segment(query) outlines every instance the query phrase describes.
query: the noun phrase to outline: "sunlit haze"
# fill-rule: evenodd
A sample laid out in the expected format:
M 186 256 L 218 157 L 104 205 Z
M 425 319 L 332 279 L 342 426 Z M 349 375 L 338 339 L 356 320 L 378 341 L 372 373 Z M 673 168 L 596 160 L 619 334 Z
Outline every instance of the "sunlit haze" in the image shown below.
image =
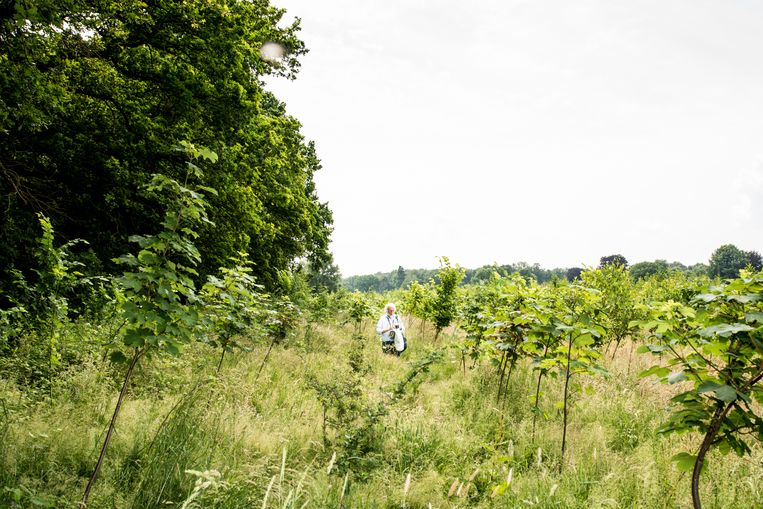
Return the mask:
M 302 18 L 301 37 L 309 48 L 296 81 L 269 77 L 267 85 L 302 123 L 305 137 L 315 141 L 324 168 L 316 176 L 318 195 L 334 212 L 332 252 L 344 276 L 405 268 L 434 268 L 441 254 L 466 267 L 527 261 L 547 268 L 596 265 L 601 256 L 620 253 L 632 263 L 660 258 L 690 264 L 707 261 L 714 248 L 730 242 L 745 250 L 763 250 L 763 2 L 750 0 L 570 1 L 341 1 L 275 0 L 287 10 L 285 21 Z

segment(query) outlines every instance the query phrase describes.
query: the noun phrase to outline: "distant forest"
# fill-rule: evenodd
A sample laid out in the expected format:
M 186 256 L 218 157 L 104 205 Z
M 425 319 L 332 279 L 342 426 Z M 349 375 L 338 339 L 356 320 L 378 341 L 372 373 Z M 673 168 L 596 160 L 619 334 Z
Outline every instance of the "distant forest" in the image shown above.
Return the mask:
M 342 286 L 351 291 L 373 291 L 382 292 L 406 287 L 413 281 L 425 283 L 436 278 L 438 269 L 405 269 L 401 265 L 396 270 L 384 273 L 380 272 L 373 274 L 352 276 L 342 279 Z M 487 265 L 474 269 L 467 269 L 462 285 L 489 279 L 494 271 L 502 276 L 514 273 L 519 273 L 525 277 L 533 277 L 539 282 L 547 282 L 554 278 L 566 279 L 568 269 L 558 268 L 550 270 L 541 268 L 539 264 L 530 264 L 522 262 L 516 264 L 498 265 Z
M 709 264 L 700 263 L 688 266 L 678 262 L 668 262 L 664 260 L 640 262 L 630 266 L 626 258 L 618 254 L 601 257 L 599 267 L 611 264 L 627 266 L 631 275 L 636 280 L 655 275 L 666 274 L 670 272 L 683 272 L 691 274 L 706 274 L 711 276 L 732 277 L 748 264 L 758 271 L 761 266 L 761 257 L 757 251 L 743 251 L 732 245 L 723 245 L 710 256 Z M 579 277 L 584 268 L 578 267 L 546 269 L 535 263 L 518 262 L 513 264 L 497 265 L 485 265 L 475 269 L 467 269 L 462 284 L 476 283 L 489 279 L 493 273 L 503 276 L 517 273 L 526 278 L 535 280 L 540 283 L 545 283 L 555 279 L 572 281 Z M 370 291 L 383 292 L 400 288 L 405 288 L 413 281 L 424 283 L 436 279 L 438 269 L 407 269 L 400 266 L 394 271 L 347 277 L 342 280 L 342 286 L 351 291 Z

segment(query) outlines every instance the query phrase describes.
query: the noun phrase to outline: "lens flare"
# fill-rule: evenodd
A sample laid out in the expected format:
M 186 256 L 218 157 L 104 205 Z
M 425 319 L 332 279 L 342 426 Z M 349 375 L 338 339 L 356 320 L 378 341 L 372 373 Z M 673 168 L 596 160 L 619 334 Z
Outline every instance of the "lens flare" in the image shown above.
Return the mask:
M 285 57 L 286 51 L 283 45 L 273 42 L 266 42 L 261 46 L 260 50 L 260 54 L 263 59 L 264 60 L 271 63 L 275 63 L 280 61 Z

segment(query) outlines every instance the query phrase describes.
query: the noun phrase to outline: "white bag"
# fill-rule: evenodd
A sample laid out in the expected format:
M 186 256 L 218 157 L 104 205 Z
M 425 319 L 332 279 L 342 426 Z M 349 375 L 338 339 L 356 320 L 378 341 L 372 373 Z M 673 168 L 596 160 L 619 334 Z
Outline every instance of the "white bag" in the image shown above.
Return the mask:
M 400 352 L 404 351 L 406 347 L 405 343 L 405 339 L 403 334 L 402 331 L 397 331 L 394 339 L 395 347 L 396 351 Z

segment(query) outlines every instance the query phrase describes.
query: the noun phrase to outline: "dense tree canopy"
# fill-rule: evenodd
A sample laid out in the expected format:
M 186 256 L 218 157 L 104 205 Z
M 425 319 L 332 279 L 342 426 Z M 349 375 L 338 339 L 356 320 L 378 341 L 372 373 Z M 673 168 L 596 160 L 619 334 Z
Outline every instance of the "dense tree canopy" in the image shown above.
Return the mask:
M 651 262 L 640 262 L 635 264 L 630 267 L 629 271 L 632 277 L 637 280 L 643 279 L 650 276 L 655 276 L 666 275 L 670 269 L 668 261 L 659 259 Z
M 746 253 L 748 260 L 749 264 L 751 265 L 754 270 L 758 271 L 763 269 L 763 258 L 759 252 L 755 251 L 748 251 Z
M 718 276 L 722 278 L 736 278 L 740 270 L 746 267 L 749 262 L 749 258 L 747 254 L 732 244 L 728 244 L 718 247 L 712 254 L 709 263 L 709 276 Z
M 600 263 L 599 267 L 601 268 L 605 267 L 609 265 L 616 265 L 621 266 L 627 268 L 628 264 L 627 259 L 623 255 L 619 254 L 613 254 L 615 255 L 604 256 L 600 258 Z
M 82 238 L 89 242 L 95 259 L 108 267 L 112 258 L 124 252 L 129 234 L 153 232 L 162 209 L 155 196 L 140 188 L 156 172 L 180 179 L 183 159 L 172 149 L 181 139 L 208 146 L 221 155 L 218 163 L 205 168 L 205 185 L 218 189 L 218 196 L 211 198 L 210 218 L 215 225 L 202 231 L 198 243 L 203 259 L 201 273 L 210 272 L 238 251 L 249 251 L 258 280 L 271 288 L 296 258 L 307 257 L 315 268 L 329 263 L 328 244 L 332 216 L 326 205 L 317 201 L 312 176 L 320 167 L 313 145 L 303 139 L 298 121 L 286 115 L 284 105 L 264 89 L 262 77 L 271 73 L 293 79 L 306 48 L 297 37 L 298 23 L 283 27 L 278 25 L 283 13 L 264 0 L 168 0 L 148 3 L 136 0 L 50 0 L 46 1 L 10 0 L 0 6 L 0 194 L 4 213 L 0 222 L 0 255 L 6 271 L 0 278 L 8 282 L 8 268 L 28 269 L 29 252 L 39 234 L 36 213 L 46 214 L 64 239 Z M 266 41 L 275 41 L 286 49 L 286 57 L 274 62 L 263 59 L 259 50 Z
M 341 284 L 351 291 L 373 291 L 382 292 L 400 288 L 406 288 L 413 282 L 425 283 L 431 280 L 439 281 L 438 269 L 405 269 L 400 265 L 397 270 L 386 273 L 378 272 L 374 274 L 351 276 L 344 279 Z M 490 280 L 494 273 L 504 277 L 513 274 L 518 274 L 527 279 L 533 279 L 540 283 L 548 282 L 554 279 L 564 279 L 568 271 L 562 268 L 544 269 L 537 263 L 531 264 L 524 262 L 519 262 L 514 264 L 496 265 L 487 265 L 474 269 L 466 269 L 462 283 L 467 284 Z

